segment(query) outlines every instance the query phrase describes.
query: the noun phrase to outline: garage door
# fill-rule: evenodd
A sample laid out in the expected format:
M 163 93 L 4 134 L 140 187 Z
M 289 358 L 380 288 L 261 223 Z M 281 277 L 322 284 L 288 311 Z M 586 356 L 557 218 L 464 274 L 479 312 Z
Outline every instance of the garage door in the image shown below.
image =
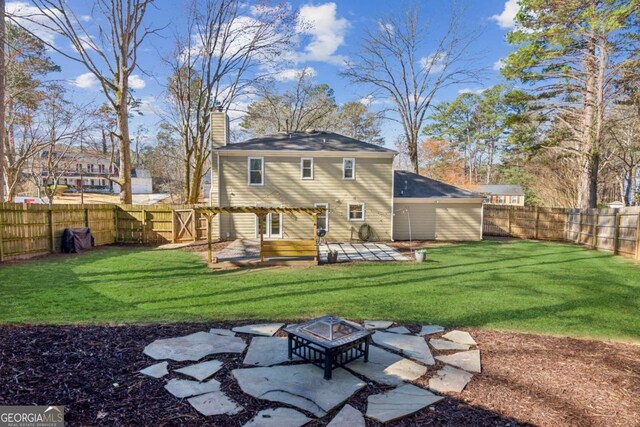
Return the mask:
M 395 203 L 394 208 L 394 240 L 434 240 L 436 235 L 436 210 L 434 204 L 399 203 Z
M 482 203 L 404 203 L 396 201 L 394 205 L 394 240 L 479 240 L 482 217 Z

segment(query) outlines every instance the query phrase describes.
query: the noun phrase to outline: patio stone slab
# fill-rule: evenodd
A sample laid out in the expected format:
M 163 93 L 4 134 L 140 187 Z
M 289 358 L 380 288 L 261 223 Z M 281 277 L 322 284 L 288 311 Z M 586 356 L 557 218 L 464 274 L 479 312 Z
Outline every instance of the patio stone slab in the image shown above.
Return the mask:
M 257 366 L 269 366 L 281 364 L 289 361 L 288 356 L 288 351 L 287 338 L 282 337 L 256 337 L 252 339 L 245 357 L 242 364 Z M 301 360 L 300 358 L 294 355 L 292 360 Z
M 449 355 L 443 356 L 437 356 L 436 359 L 453 366 L 466 370 L 466 371 L 479 373 L 481 372 L 480 351 L 478 350 L 471 350 L 469 351 L 460 352 Z
M 364 324 L 365 328 L 370 329 L 385 329 L 390 327 L 393 323 L 394 322 L 388 321 L 381 321 L 365 320 Z
M 348 364 L 346 368 L 378 383 L 388 385 L 399 385 L 406 381 L 412 381 L 424 375 L 427 371 L 426 367 L 396 354 L 384 350 L 374 346 L 370 346 L 369 361 L 365 363 L 363 359 L 359 359 Z
M 400 352 L 405 355 L 428 365 L 433 365 L 435 362 L 428 346 L 424 338 L 411 335 L 404 335 L 377 331 L 372 336 L 374 343 L 391 349 Z
M 160 378 L 168 374 L 167 365 L 168 367 L 168 362 L 162 362 L 155 364 L 141 370 L 139 372 L 145 375 L 150 376 L 154 378 Z
M 203 381 L 213 375 L 222 368 L 223 362 L 216 360 L 212 360 L 192 365 L 174 370 L 177 372 L 194 378 L 199 381 Z
M 236 327 L 232 329 L 235 332 L 249 334 L 265 336 L 272 336 L 281 329 L 284 325 L 284 323 L 271 323 L 267 324 L 262 324 L 248 325 Z
M 435 373 L 434 377 L 429 380 L 429 388 L 434 391 L 439 393 L 452 392 L 461 393 L 472 378 L 473 374 L 447 365 Z
M 296 410 L 288 408 L 276 408 L 274 409 L 267 409 L 259 412 L 247 423 L 242 427 L 300 427 L 312 420 Z
M 260 399 L 285 403 L 302 409 L 312 413 L 318 417 L 322 417 L 328 412 L 345 401 L 357 391 L 364 387 L 365 383 L 342 368 L 333 370 L 332 378 L 329 382 L 323 378 L 323 370 L 311 364 L 296 365 L 239 369 L 231 371 L 243 392 Z
M 233 415 L 241 412 L 244 408 L 229 398 L 226 394 L 221 391 L 216 391 L 208 393 L 188 399 L 188 401 L 197 411 L 206 416 L 219 415 L 225 414 L 228 415 Z
M 399 326 L 399 327 L 390 328 L 385 331 L 388 332 L 399 334 L 409 334 L 411 333 L 407 328 L 403 326 Z
M 246 344 L 241 338 L 224 336 L 212 334 L 205 332 L 198 332 L 186 336 L 157 340 L 146 346 L 144 350 L 145 354 L 157 360 L 165 359 L 169 359 L 177 361 L 196 361 L 210 354 L 223 353 L 240 353 L 244 351 Z
M 429 343 L 434 349 L 439 350 L 467 350 L 471 347 L 466 344 L 462 344 L 442 339 L 429 339 Z
M 454 330 L 442 336 L 444 338 L 457 343 L 471 345 L 477 345 L 476 341 L 472 337 L 469 333 L 464 331 Z
M 437 333 L 440 333 L 444 331 L 444 327 L 437 325 L 425 325 L 427 326 L 422 326 L 422 328 L 419 334 L 420 336 L 429 335 Z
M 364 417 L 361 412 L 356 409 L 347 403 L 338 413 L 326 427 L 365 427 L 365 421 Z
M 434 394 L 428 391 L 413 385 L 409 384 L 397 388 L 387 393 L 368 396 L 368 400 L 366 416 L 384 423 L 410 415 L 426 407 L 443 399 L 443 397 Z
M 172 379 L 165 385 L 165 389 L 169 391 L 173 395 L 179 398 L 183 398 L 220 390 L 220 382 L 213 380 L 206 382 L 201 382 L 189 380 L 176 379 Z
M 211 328 L 213 329 L 210 329 L 209 333 L 217 335 L 232 336 L 236 336 L 235 332 L 232 331 L 228 329 L 215 328 Z

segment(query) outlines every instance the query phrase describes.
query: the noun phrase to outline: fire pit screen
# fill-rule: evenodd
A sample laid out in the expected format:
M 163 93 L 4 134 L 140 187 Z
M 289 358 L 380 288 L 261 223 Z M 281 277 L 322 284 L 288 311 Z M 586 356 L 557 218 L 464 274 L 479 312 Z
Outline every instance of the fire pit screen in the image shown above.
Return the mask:
M 330 379 L 333 370 L 361 357 L 367 362 L 369 349 L 370 338 L 372 332 L 360 326 L 333 316 L 328 315 L 300 324 L 285 329 L 288 335 L 288 353 L 289 359 L 296 355 L 324 369 L 324 379 Z

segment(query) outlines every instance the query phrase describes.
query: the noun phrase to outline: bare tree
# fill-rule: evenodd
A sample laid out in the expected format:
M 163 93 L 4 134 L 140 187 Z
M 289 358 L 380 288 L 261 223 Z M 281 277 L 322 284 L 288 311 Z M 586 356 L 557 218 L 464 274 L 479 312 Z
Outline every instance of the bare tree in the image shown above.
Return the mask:
M 453 85 L 477 80 L 476 69 L 467 53 L 469 47 L 476 37 L 472 33 L 463 35 L 460 29 L 461 16 L 460 11 L 453 9 L 444 34 L 439 35 L 431 34 L 428 27 L 420 17 L 418 3 L 412 7 L 401 10 L 398 14 L 379 21 L 377 26 L 366 30 L 360 51 L 353 60 L 346 63 L 346 68 L 341 74 L 356 84 L 361 84 L 390 99 L 394 106 L 393 110 L 399 117 L 393 119 L 401 123 L 407 143 L 408 153 L 413 171 L 419 174 L 418 150 L 419 134 L 432 101 L 440 89 Z M 425 53 L 432 44 L 436 47 L 429 53 Z
M 61 178 L 71 173 L 81 152 L 76 143 L 85 139 L 85 134 L 91 127 L 92 114 L 87 114 L 87 106 L 74 103 L 65 98 L 65 91 L 60 85 L 53 85 L 49 91 L 49 96 L 43 101 L 38 120 L 37 128 L 34 132 L 40 141 L 38 154 L 32 158 L 29 175 L 34 183 L 44 194 L 52 205 L 59 188 Z
M 612 156 L 615 160 L 615 169 L 617 177 L 619 193 L 626 206 L 629 206 L 633 204 L 637 196 L 638 188 L 637 180 L 640 169 L 640 112 L 633 106 L 617 106 L 612 112 L 609 118 L 609 123 L 607 135 L 609 144 L 608 145 Z
M 145 15 L 152 0 L 95 0 L 94 17 L 97 17 L 98 34 L 94 38 L 65 0 L 33 0 L 34 5 L 38 8 L 40 16 L 20 16 L 23 21 L 41 26 L 69 40 L 75 53 L 70 53 L 49 42 L 43 40 L 48 46 L 68 58 L 83 64 L 97 80 L 117 119 L 117 133 L 113 136 L 118 140 L 120 165 L 118 183 L 121 188 L 120 199 L 121 203 L 132 203 L 131 184 L 131 159 L 129 123 L 129 109 L 132 101 L 130 91 L 129 78 L 137 66 L 138 50 L 147 36 L 157 31 L 143 25 Z
M 240 126 L 254 135 L 261 135 L 274 134 L 278 132 L 302 132 L 308 129 L 326 130 L 336 122 L 337 105 L 331 88 L 326 84 L 313 84 L 311 69 L 303 68 L 296 76 L 295 84 L 286 91 L 279 93 L 275 91 L 273 82 L 266 81 L 259 85 L 256 91 L 260 98 L 250 104 Z
M 5 33 L 5 0 L 0 0 L 0 203 L 5 202 L 5 173 L 4 169 L 5 159 L 4 149 L 5 129 L 5 110 L 4 106 L 5 92 Z
M 209 130 L 211 113 L 215 108 L 230 109 L 237 98 L 251 90 L 258 76 L 260 66 L 275 60 L 291 44 L 294 16 L 285 4 L 271 6 L 264 2 L 251 7 L 251 16 L 243 15 L 243 6 L 239 0 L 194 0 L 190 5 L 186 28 L 177 39 L 175 52 L 167 62 L 172 72 L 168 85 L 168 96 L 171 112 L 167 120 L 179 135 L 183 145 L 184 183 L 187 203 L 196 203 L 199 197 L 201 181 L 210 160 Z

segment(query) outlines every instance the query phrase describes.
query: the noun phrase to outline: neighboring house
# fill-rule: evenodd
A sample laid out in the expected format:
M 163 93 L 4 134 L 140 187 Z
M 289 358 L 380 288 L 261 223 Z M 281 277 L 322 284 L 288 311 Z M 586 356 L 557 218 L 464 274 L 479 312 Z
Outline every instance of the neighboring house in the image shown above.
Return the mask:
M 114 185 L 110 179 L 117 178 L 118 173 L 117 168 L 112 162 L 100 154 L 74 149 L 70 149 L 59 155 L 55 162 L 55 170 L 49 170 L 46 165 L 48 156 L 48 152 L 42 152 L 35 167 L 40 167 L 40 172 L 43 184 L 52 184 L 56 176 L 59 185 L 64 185 L 79 190 L 82 186 L 85 191 L 115 191 Z M 55 174 L 52 176 L 48 175 L 51 173 Z
M 58 184 L 67 186 L 79 192 L 81 188 L 87 192 L 110 192 L 120 194 L 120 186 L 112 180 L 118 178 L 118 167 L 102 154 L 83 150 L 66 150 L 55 163 L 55 171 L 49 170 L 45 164 L 48 157 L 48 152 L 42 152 L 35 166 L 40 169 L 42 184 L 52 184 L 57 175 Z M 132 171 L 132 194 L 147 194 L 152 193 L 152 179 L 149 170 L 134 167 Z
M 477 185 L 474 190 L 485 195 L 487 204 L 524 206 L 525 202 L 525 195 L 521 186 L 517 185 L 489 184 L 485 185 Z
M 213 112 L 211 134 L 213 147 L 210 200 L 212 206 L 255 207 L 325 207 L 328 211 L 318 219 L 318 226 L 327 230 L 326 239 L 330 241 L 359 240 L 365 233 L 370 240 L 408 239 L 407 208 L 411 213 L 411 227 L 417 231 L 413 239 L 481 239 L 482 197 L 411 173 L 394 171 L 393 162 L 396 151 L 334 133 L 318 132 L 282 134 L 251 139 L 241 143 L 228 145 L 228 120 L 224 113 Z M 313 225 L 311 218 L 305 214 L 268 214 L 263 237 L 273 239 L 312 239 Z M 258 237 L 258 226 L 255 213 L 240 214 L 219 214 L 215 218 L 212 230 L 214 237 L 224 239 Z M 405 184 L 416 193 L 403 193 Z

